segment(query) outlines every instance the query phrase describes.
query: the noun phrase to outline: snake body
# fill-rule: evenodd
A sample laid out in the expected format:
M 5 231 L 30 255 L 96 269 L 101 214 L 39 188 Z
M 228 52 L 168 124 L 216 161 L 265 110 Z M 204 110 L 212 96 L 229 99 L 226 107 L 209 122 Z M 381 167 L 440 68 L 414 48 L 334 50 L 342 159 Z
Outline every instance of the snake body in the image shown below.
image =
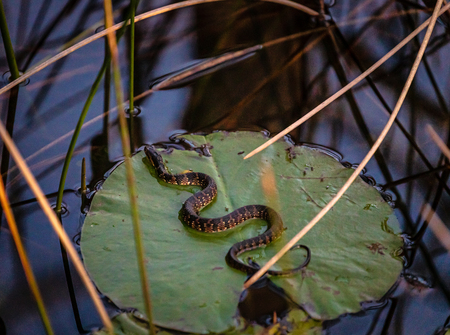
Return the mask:
M 179 174 L 170 174 L 167 170 L 161 156 L 153 146 L 148 146 L 144 150 L 147 157 L 155 169 L 159 179 L 167 183 L 177 185 L 190 185 L 199 186 L 203 189 L 197 192 L 187 199 L 181 208 L 180 215 L 185 224 L 194 229 L 203 232 L 210 233 L 221 232 L 234 227 L 248 220 L 256 218 L 262 219 L 268 222 L 268 228 L 264 233 L 252 238 L 234 244 L 229 250 L 225 258 L 228 265 L 231 267 L 250 274 L 256 273 L 259 269 L 257 264 L 250 265 L 242 262 L 238 259 L 239 255 L 246 251 L 252 250 L 266 245 L 280 237 L 284 230 L 282 219 L 278 213 L 270 207 L 263 205 L 250 205 L 239 208 L 231 213 L 221 217 L 215 218 L 205 218 L 200 216 L 198 212 L 213 201 L 217 194 L 217 186 L 213 178 L 206 174 L 198 172 L 191 172 Z M 290 275 L 299 271 L 309 263 L 310 259 L 310 252 L 309 248 L 303 245 L 298 245 L 293 248 L 302 248 L 307 251 L 306 260 L 297 268 L 281 271 L 269 270 L 267 274 L 275 276 L 281 276 Z

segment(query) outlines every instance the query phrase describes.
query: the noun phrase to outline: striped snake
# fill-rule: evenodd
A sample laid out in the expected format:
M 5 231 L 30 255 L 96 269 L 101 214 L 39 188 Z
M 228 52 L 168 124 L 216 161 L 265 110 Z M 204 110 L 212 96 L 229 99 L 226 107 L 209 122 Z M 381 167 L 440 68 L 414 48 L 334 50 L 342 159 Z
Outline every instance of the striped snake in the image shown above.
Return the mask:
M 147 157 L 156 170 L 159 179 L 167 183 L 177 185 L 190 185 L 199 186 L 203 189 L 197 192 L 187 199 L 183 205 L 180 214 L 183 221 L 190 227 L 201 232 L 212 233 L 224 231 L 232 228 L 250 219 L 257 218 L 264 220 L 268 223 L 268 228 L 264 233 L 257 236 L 234 244 L 229 250 L 226 256 L 226 261 L 229 266 L 249 274 L 253 274 L 259 270 L 259 266 L 255 263 L 245 264 L 238 259 L 238 256 L 246 251 L 252 250 L 266 245 L 280 237 L 284 230 L 282 219 L 278 213 L 271 208 L 264 205 L 249 205 L 241 207 L 231 213 L 221 217 L 215 218 L 207 218 L 201 217 L 199 213 L 202 209 L 213 201 L 217 194 L 217 186 L 213 178 L 206 174 L 198 172 L 191 172 L 179 174 L 170 174 L 167 170 L 162 158 L 153 146 L 148 146 L 144 150 Z M 301 245 L 296 245 L 291 250 L 297 248 L 303 248 L 307 251 L 306 259 L 301 265 L 293 269 L 285 270 L 281 271 L 269 270 L 267 274 L 275 276 L 284 276 L 293 274 L 299 271 L 309 263 L 311 256 L 310 250 L 307 246 Z

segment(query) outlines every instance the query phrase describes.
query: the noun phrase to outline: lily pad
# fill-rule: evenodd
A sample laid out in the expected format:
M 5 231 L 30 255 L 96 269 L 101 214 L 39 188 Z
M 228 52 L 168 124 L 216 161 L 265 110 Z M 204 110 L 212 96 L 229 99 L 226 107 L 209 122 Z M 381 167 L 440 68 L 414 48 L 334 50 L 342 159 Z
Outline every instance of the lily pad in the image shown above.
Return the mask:
M 113 317 L 112 322 L 114 329 L 114 335 L 148 335 L 148 323 L 144 322 L 137 317 L 136 317 L 135 313 L 129 312 L 124 312 Z M 94 332 L 90 335 L 110 335 L 110 332 L 105 328 Z M 170 333 L 162 332 L 158 332 L 159 335 L 170 335 Z
M 320 321 L 312 320 L 303 310 L 295 309 L 290 311 L 288 315 L 284 319 L 268 328 L 268 329 L 256 324 L 248 324 L 241 318 L 238 319 L 238 327 L 223 334 L 230 335 L 256 335 L 279 334 L 285 334 L 287 330 L 290 334 L 299 335 L 320 335 L 322 332 L 322 325 Z M 112 320 L 115 335 L 148 335 L 148 323 L 142 318 L 145 317 L 138 312 L 123 312 L 113 317 Z M 104 328 L 92 333 L 91 335 L 108 335 L 110 334 L 106 328 Z M 166 330 L 157 329 L 157 335 L 171 335 L 172 333 Z
M 177 215 L 184 201 L 199 188 L 168 185 L 157 178 L 154 170 L 143 152 L 139 152 L 132 159 L 138 191 L 140 213 L 146 256 L 146 264 L 150 279 L 155 323 L 166 328 L 195 333 L 221 333 L 234 328 L 237 303 L 246 275 L 225 265 L 225 255 L 234 243 L 257 235 L 266 229 L 266 222 L 259 220 L 251 220 L 238 227 L 222 233 L 211 234 L 198 232 L 181 223 Z M 262 133 L 246 132 L 216 132 L 205 136 L 195 135 L 183 135 L 184 139 L 209 149 L 210 156 L 200 154 L 196 151 L 160 152 L 171 174 L 189 170 L 206 173 L 215 179 L 218 186 L 218 195 L 215 201 L 201 212 L 204 217 L 220 217 L 242 206 L 254 204 L 266 204 L 277 210 L 283 218 L 286 229 L 281 238 L 266 247 L 243 254 L 243 260 L 251 255 L 258 263 L 263 264 L 303 227 L 329 202 L 353 171 L 319 150 L 306 146 L 294 146 L 288 141 L 279 141 L 251 159 L 243 160 L 243 156 L 268 139 Z M 311 249 L 311 262 L 300 274 L 289 277 L 273 278 L 274 282 L 281 287 L 313 318 L 321 320 L 336 318 L 340 314 L 360 311 L 360 302 L 379 299 L 395 283 L 403 265 L 395 255 L 403 243 L 398 234 L 399 226 L 391 208 L 374 188 L 358 178 L 332 210 L 300 241 Z M 99 290 L 120 306 L 137 308 L 144 311 L 138 275 L 125 174 L 123 163 L 112 172 L 94 198 L 82 231 L 81 248 L 86 267 Z M 292 268 L 303 262 L 305 255 L 304 250 L 298 249 L 287 254 L 273 269 Z

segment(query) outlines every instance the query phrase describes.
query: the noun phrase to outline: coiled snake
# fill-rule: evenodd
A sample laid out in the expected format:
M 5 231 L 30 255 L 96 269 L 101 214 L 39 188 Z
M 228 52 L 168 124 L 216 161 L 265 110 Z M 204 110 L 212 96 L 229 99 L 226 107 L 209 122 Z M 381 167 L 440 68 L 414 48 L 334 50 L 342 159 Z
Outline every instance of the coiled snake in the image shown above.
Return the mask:
M 276 211 L 264 205 L 250 205 L 239 208 L 227 215 L 217 218 L 204 218 L 198 215 L 201 209 L 211 203 L 217 194 L 217 186 L 213 178 L 206 174 L 198 172 L 191 172 L 180 174 L 172 174 L 168 173 L 162 158 L 153 146 L 148 146 L 144 150 L 147 157 L 156 170 L 158 177 L 166 183 L 178 185 L 191 185 L 200 186 L 202 190 L 194 194 L 185 201 L 180 212 L 182 220 L 190 227 L 199 231 L 210 233 L 218 232 L 233 228 L 237 225 L 250 219 L 257 218 L 265 220 L 268 224 L 268 228 L 264 233 L 252 238 L 234 244 L 229 250 L 225 258 L 228 265 L 231 267 L 247 273 L 252 274 L 259 270 L 259 266 L 253 262 L 249 265 L 242 262 L 238 259 L 238 255 L 246 251 L 252 250 L 266 245 L 280 237 L 284 230 L 282 219 Z M 284 276 L 293 274 L 299 271 L 309 263 L 311 255 L 309 248 L 303 245 L 297 245 L 292 248 L 302 248 L 307 251 L 306 260 L 299 266 L 293 269 L 285 270 L 281 271 L 269 270 L 267 274 L 275 276 Z

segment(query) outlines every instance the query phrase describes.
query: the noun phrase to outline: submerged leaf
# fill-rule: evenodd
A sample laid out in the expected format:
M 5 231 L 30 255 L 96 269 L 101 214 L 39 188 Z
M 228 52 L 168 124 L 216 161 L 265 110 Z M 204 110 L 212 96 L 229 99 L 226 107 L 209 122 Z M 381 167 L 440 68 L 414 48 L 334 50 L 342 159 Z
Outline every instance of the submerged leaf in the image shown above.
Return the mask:
M 114 335 L 148 335 L 148 323 L 144 322 L 135 316 L 135 314 L 131 312 L 117 314 L 112 319 L 114 330 Z M 100 330 L 90 334 L 92 335 L 110 335 L 110 332 L 104 328 Z M 160 335 L 170 335 L 170 333 L 160 332 L 157 333 Z
M 180 222 L 178 213 L 182 205 L 198 188 L 169 185 L 158 179 L 153 168 L 142 151 L 132 158 L 138 190 L 140 214 L 146 253 L 146 264 L 150 279 L 155 323 L 167 328 L 196 333 L 222 332 L 235 328 L 236 307 L 246 275 L 227 266 L 224 257 L 234 243 L 257 235 L 266 229 L 266 222 L 259 220 L 251 220 L 229 231 L 213 234 L 197 232 Z M 206 217 L 220 217 L 242 206 L 254 204 L 266 204 L 278 211 L 282 216 L 286 229 L 281 238 L 266 247 L 242 254 L 243 261 L 249 256 L 262 265 L 303 227 L 329 202 L 353 171 L 344 167 L 336 160 L 316 149 L 280 141 L 252 159 L 242 160 L 243 155 L 267 140 L 261 133 L 245 132 L 216 132 L 206 136 L 194 135 L 182 135 L 197 146 L 208 146 L 211 156 L 200 155 L 195 151 L 160 152 L 171 174 L 189 170 L 206 173 L 215 179 L 218 186 L 218 195 L 215 201 L 200 213 Z M 401 262 L 393 256 L 402 245 L 402 239 L 396 235 L 399 226 L 391 208 L 383 199 L 377 190 L 358 178 L 336 205 L 300 242 L 311 248 L 311 263 L 299 274 L 289 277 L 272 278 L 274 282 L 281 287 L 313 318 L 321 320 L 335 318 L 340 314 L 360 311 L 360 301 L 379 299 L 395 282 L 402 268 Z M 82 232 L 81 247 L 86 267 L 100 290 L 120 306 L 137 308 L 144 311 L 137 268 L 124 167 L 120 165 L 108 178 L 94 198 Z M 303 262 L 305 255 L 304 249 L 289 252 L 273 269 L 290 269 Z
M 289 312 L 287 317 L 287 321 L 290 326 L 290 334 L 297 335 L 318 335 L 322 334 L 322 326 L 321 322 L 309 318 L 307 314 L 301 310 L 296 309 Z

